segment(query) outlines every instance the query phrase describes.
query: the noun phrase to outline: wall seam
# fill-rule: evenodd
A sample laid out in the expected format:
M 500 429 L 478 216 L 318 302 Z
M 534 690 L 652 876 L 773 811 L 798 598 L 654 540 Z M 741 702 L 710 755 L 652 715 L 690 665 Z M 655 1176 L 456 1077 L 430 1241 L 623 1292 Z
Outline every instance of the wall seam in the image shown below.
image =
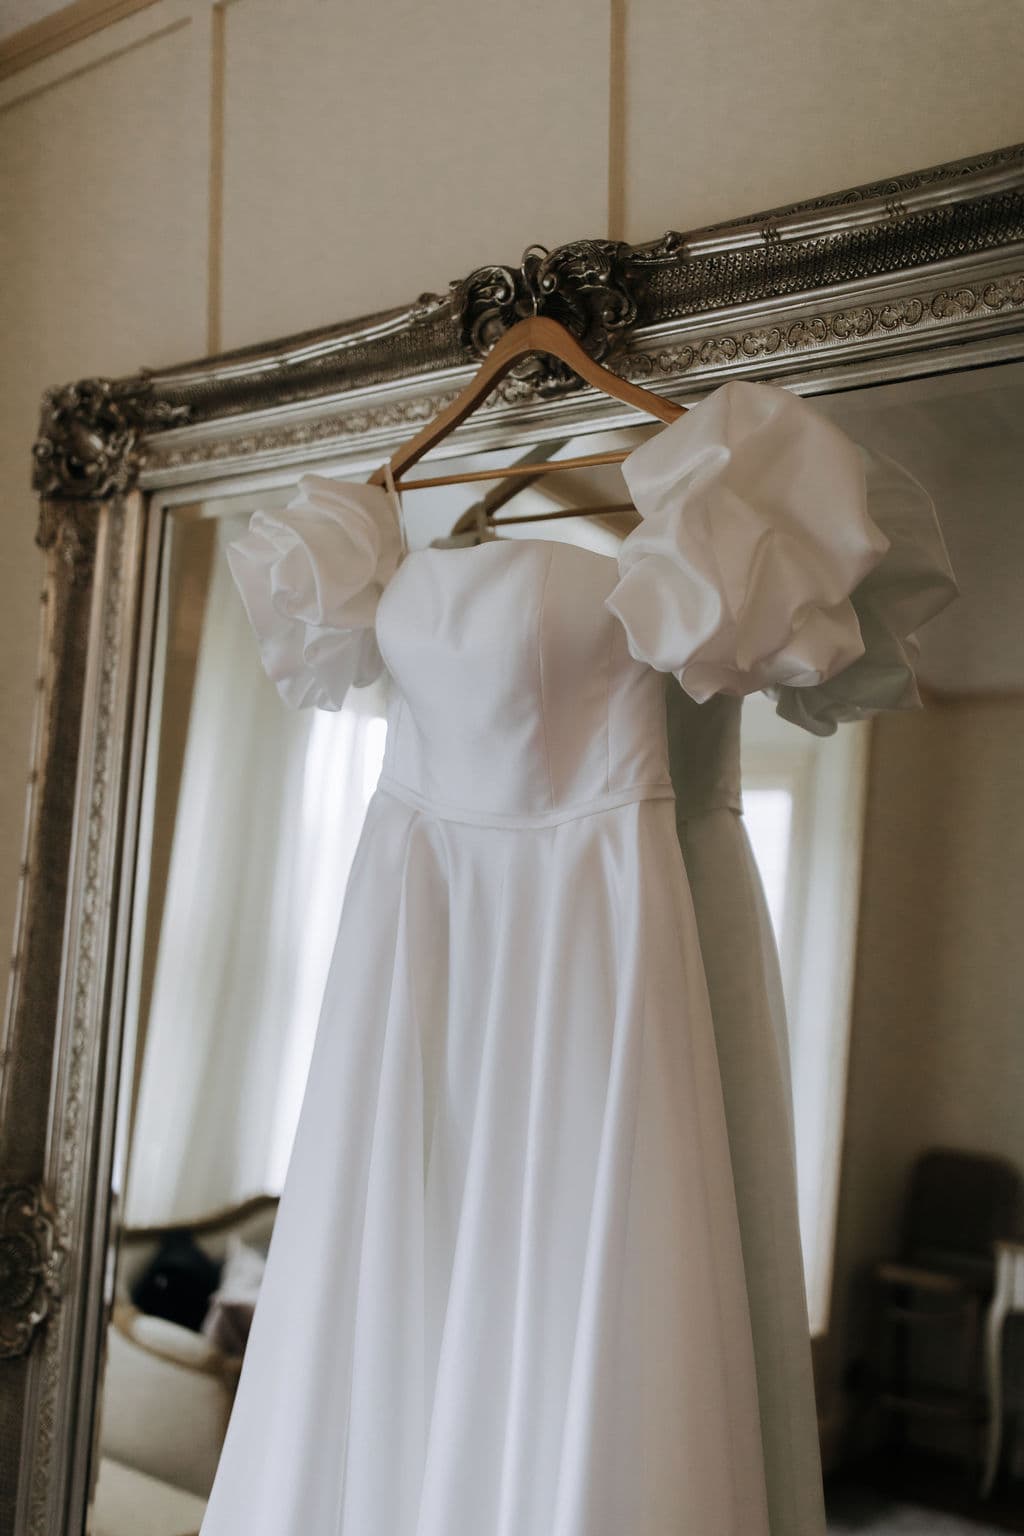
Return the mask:
M 609 239 L 625 240 L 626 218 L 625 172 L 626 140 L 626 0 L 609 0 L 609 12 L 608 183 L 607 230 Z
M 136 52 L 154 42 L 162 40 L 190 25 L 192 18 L 185 16 L 117 48 L 113 49 L 34 88 L 23 92 L 6 101 L 0 102 L 0 116 L 68 84 L 130 54 Z
M 5 79 L 153 5 L 157 0 L 77 0 L 71 4 L 35 23 L 20 29 L 0 40 L 0 80 Z
M 207 332 L 207 349 L 210 354 L 220 352 L 222 341 L 224 165 L 225 85 L 226 61 L 226 8 L 218 2 L 211 9 L 210 54 L 210 93 L 208 211 Z

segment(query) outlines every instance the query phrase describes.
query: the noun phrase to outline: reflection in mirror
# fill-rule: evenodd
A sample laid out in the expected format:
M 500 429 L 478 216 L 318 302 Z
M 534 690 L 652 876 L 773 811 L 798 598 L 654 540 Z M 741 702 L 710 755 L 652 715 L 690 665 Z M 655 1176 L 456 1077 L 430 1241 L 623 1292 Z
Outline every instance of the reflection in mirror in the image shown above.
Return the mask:
M 1024 1170 L 1020 1107 L 1024 1051 L 1011 1019 L 1023 980 L 1005 913 L 1021 910 L 1020 817 L 1007 826 L 1000 811 L 1022 788 L 1021 522 L 1016 505 L 1024 448 L 1017 434 L 1024 370 L 999 368 L 856 391 L 816 401 L 854 437 L 905 463 L 934 496 L 964 596 L 925 632 L 920 675 L 933 707 L 818 738 L 779 720 L 769 699 L 751 698 L 744 707 L 744 793 L 747 820 L 778 942 L 788 1014 L 801 1227 L 827 1455 L 834 1402 L 854 1402 L 853 1431 L 843 1417 L 843 1447 L 898 1446 L 954 1459 L 978 1455 L 952 1417 L 942 1427 L 903 1408 L 937 1389 L 973 1403 L 982 1390 L 980 1323 L 995 1286 L 990 1242 L 1021 1237 L 1013 1216 L 985 1237 L 975 1278 L 972 1346 L 956 1334 L 903 1353 L 897 1386 L 875 1362 L 887 1349 L 871 1308 L 885 1289 L 884 1263 L 925 1260 L 903 1250 L 914 1166 L 934 1146 L 997 1158 Z M 340 712 L 286 710 L 265 674 L 223 552 L 255 508 L 285 505 L 288 488 L 173 511 L 165 523 L 149 711 L 115 1165 L 117 1226 L 89 1529 L 94 1536 L 177 1536 L 198 1530 L 227 1423 L 296 1124 L 350 863 L 384 753 L 386 689 L 353 689 Z M 634 521 L 628 512 L 592 513 L 625 500 L 621 471 L 609 465 L 525 482 L 490 481 L 407 494 L 403 512 L 413 548 L 445 536 L 485 498 L 500 518 L 578 509 L 591 515 L 502 526 L 501 536 L 570 540 L 611 556 Z M 644 425 L 543 446 L 543 454 L 565 457 L 637 445 L 656 428 Z M 455 461 L 460 471 L 521 460 L 524 447 Z M 1020 1364 L 1007 1352 L 1011 1396 Z M 991 894 L 995 868 L 1010 900 Z
M 89 1529 L 92 1536 L 197 1531 L 225 1432 L 301 1102 L 348 871 L 383 756 L 387 699 L 383 685 L 351 690 L 340 712 L 286 709 L 265 673 L 224 554 L 255 508 L 284 505 L 290 490 L 173 511 L 164 528 L 147 739 L 116 1152 L 116 1257 L 106 1340 Z M 488 485 L 424 491 L 407 510 L 411 545 L 446 535 Z M 547 481 L 550 492 L 522 484 L 506 515 L 608 502 L 613 494 L 596 470 L 592 480 L 574 471 Z M 617 514 L 600 524 L 584 518 L 502 529 L 507 536 L 567 537 L 611 556 L 630 519 Z M 642 429 L 586 439 L 586 451 L 640 442 Z M 502 465 L 522 456 L 510 452 L 476 456 L 459 467 Z M 584 450 L 570 441 L 557 450 L 565 457 Z
M 384 750 L 384 699 L 377 688 L 355 691 L 339 713 L 286 711 L 262 669 L 223 551 L 247 520 L 236 511 L 228 517 L 171 515 L 166 526 L 145 779 L 143 849 L 130 976 L 129 1044 L 119 1105 L 118 1202 L 121 1226 L 105 1365 L 94 1530 L 141 1529 L 142 1510 L 152 1529 L 196 1529 L 222 1441 L 298 1113 L 349 866 Z
M 1024 368 L 1011 364 L 870 389 L 820 402 L 853 435 L 898 458 L 932 491 L 962 595 L 922 633 L 919 678 L 926 709 L 878 718 L 873 724 L 842 1147 L 842 1165 L 827 1338 L 821 1342 L 821 1375 L 844 1410 L 825 1429 L 879 1497 L 943 1507 L 993 1528 L 1020 1530 L 1024 1522 L 1023 1341 L 1015 1311 L 1024 1299 L 1021 1190 L 1024 1179 L 1024 970 L 1020 937 L 1024 903 L 1024 522 L 1019 509 L 1024 462 Z M 848 1530 L 870 1528 L 871 1508 L 851 1496 Z

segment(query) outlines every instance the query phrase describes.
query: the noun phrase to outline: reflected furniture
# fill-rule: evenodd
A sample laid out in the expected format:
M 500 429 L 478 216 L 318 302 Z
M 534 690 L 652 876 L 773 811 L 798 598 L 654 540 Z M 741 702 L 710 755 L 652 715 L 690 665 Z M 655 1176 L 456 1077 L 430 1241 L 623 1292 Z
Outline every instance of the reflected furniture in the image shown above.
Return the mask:
M 1003 1429 L 1002 1353 L 1004 1328 L 1010 1314 L 1024 1314 L 1024 1240 L 1001 1240 L 995 1244 L 995 1283 L 985 1322 L 985 1349 L 988 1426 L 985 1462 L 981 1488 L 984 1497 L 992 1492 L 999 1463 Z
M 99 1438 L 100 1454 L 106 1459 L 204 1499 L 209 1494 L 241 1367 L 241 1356 L 227 1353 L 212 1339 L 167 1318 L 144 1313 L 129 1299 L 136 1282 L 167 1238 L 188 1233 L 211 1259 L 223 1261 L 233 1238 L 264 1249 L 269 1242 L 277 1206 L 276 1197 L 262 1196 L 187 1225 L 124 1230 L 121 1235 L 116 1296 L 112 1312 L 103 1371 L 103 1402 Z
M 879 1263 L 874 1269 L 874 1337 L 870 1354 L 877 1370 L 872 1384 L 875 1401 L 897 1425 L 902 1439 L 906 1420 L 937 1420 L 963 1428 L 970 1457 L 978 1453 L 978 1432 L 987 1414 L 981 1391 L 981 1320 L 994 1284 L 993 1247 L 999 1235 L 1015 1228 L 1021 1208 L 1022 1180 L 1017 1170 L 1003 1159 L 942 1148 L 926 1151 L 913 1166 L 905 1205 L 902 1249 L 899 1257 Z

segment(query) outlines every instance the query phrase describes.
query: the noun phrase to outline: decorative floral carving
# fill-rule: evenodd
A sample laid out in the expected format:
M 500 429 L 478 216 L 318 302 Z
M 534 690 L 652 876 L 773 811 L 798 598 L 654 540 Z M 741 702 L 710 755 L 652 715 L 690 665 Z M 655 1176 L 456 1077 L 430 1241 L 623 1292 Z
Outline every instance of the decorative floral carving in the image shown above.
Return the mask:
M 492 265 L 478 268 L 465 279 L 451 285 L 451 300 L 453 316 L 461 331 L 463 344 L 474 356 L 482 358 L 511 325 L 532 311 L 523 272 L 511 267 Z
M 977 297 L 970 288 L 963 288 L 956 290 L 944 290 L 936 294 L 931 301 L 931 308 L 934 315 L 939 318 L 953 318 L 970 312 L 976 307 Z
M 699 348 L 699 355 L 701 362 L 707 365 L 719 365 L 733 361 L 737 355 L 740 345 L 736 338 L 729 336 L 722 336 L 707 339 Z
M 156 397 L 148 376 L 141 374 L 125 380 L 87 379 L 44 393 L 40 434 L 34 446 L 34 486 L 46 499 L 93 503 L 128 490 L 136 480 L 139 464 L 138 445 L 143 432 L 185 424 L 191 417 L 191 406 L 171 404 Z M 53 524 L 41 526 L 39 541 L 54 540 Z
M 841 311 L 830 318 L 830 329 L 835 336 L 841 339 L 866 336 L 875 326 L 875 313 L 868 307 L 859 307 L 853 309 Z
M 988 285 L 983 289 L 982 298 L 985 305 L 996 310 L 1016 305 L 1024 305 L 1024 276 L 1013 276 Z
M 608 240 L 582 240 L 549 250 L 541 246 L 528 247 L 517 270 L 509 266 L 485 266 L 451 286 L 452 314 L 460 329 L 464 346 L 473 356 L 482 358 L 514 323 L 532 314 L 546 314 L 565 326 L 592 357 L 602 360 L 611 354 L 637 319 L 638 288 L 627 269 L 628 245 Z M 555 360 L 528 359 L 514 371 L 517 377 L 530 380 L 542 393 L 563 389 L 577 382 L 573 373 Z
M 40 1191 L 29 1186 L 0 1186 L 0 1358 L 11 1358 L 27 1353 L 37 1330 L 60 1298 L 60 1282 L 63 1254 L 56 1242 L 53 1215 Z
M 260 414 L 273 408 L 321 402 L 346 422 L 356 418 L 337 398 L 455 369 L 466 356 L 480 358 L 514 322 L 537 311 L 566 323 L 593 357 L 612 359 L 632 376 L 668 378 L 745 359 L 789 354 L 968 315 L 966 292 L 920 295 L 928 317 L 903 300 L 868 301 L 863 283 L 1016 246 L 1024 236 L 1024 145 L 688 232 L 670 231 L 657 240 L 636 247 L 609 240 L 581 240 L 550 250 L 530 246 L 519 264 L 482 266 L 443 295 L 423 294 L 410 306 L 275 343 L 121 381 L 88 380 L 49 395 L 36 465 L 37 485 L 53 500 L 89 503 L 128 485 L 150 467 L 231 460 L 241 439 L 261 439 Z M 765 337 L 689 335 L 693 355 L 678 351 L 681 367 L 662 365 L 682 332 L 701 325 L 701 316 L 759 307 L 770 300 L 758 323 Z M 495 401 L 543 400 L 575 382 L 566 370 L 528 358 Z M 861 308 L 783 320 L 776 302 L 855 284 Z M 66 531 L 54 513 L 41 531 L 43 539 L 61 539 L 72 563 L 88 559 L 88 526 L 75 512 Z M 974 293 L 974 313 L 1016 305 L 1013 289 L 988 275 Z M 159 442 L 162 427 L 218 423 L 216 431 L 166 443 Z M 307 430 L 319 441 L 328 435 L 306 419 L 289 428 L 298 444 Z M 643 334 L 657 330 L 661 339 L 649 362 L 625 361 L 648 353 Z M 775 323 L 783 334 L 777 345 L 767 340 Z
M 586 240 L 563 245 L 549 254 L 540 247 L 531 248 L 524 257 L 527 278 L 538 292 L 538 309 L 566 325 L 589 354 L 599 360 L 611 354 L 637 319 L 637 293 L 626 266 L 630 248 L 622 242 Z
M 161 469 L 179 469 L 270 452 L 288 450 L 385 431 L 407 431 L 431 419 L 456 398 L 457 391 L 441 391 L 406 401 L 390 402 L 374 407 L 361 406 L 342 412 L 335 412 L 312 421 L 284 424 L 194 444 L 176 444 L 173 448 L 160 446 L 158 440 L 147 447 L 145 466 Z
M 770 354 L 777 351 L 782 341 L 782 333 L 777 327 L 761 328 L 746 333 L 743 337 L 741 343 L 741 350 L 746 356 L 753 357 Z
M 677 372 L 681 373 L 687 370 L 692 366 L 695 356 L 695 351 L 692 346 L 685 344 L 668 347 L 664 347 L 655 354 L 652 360 L 656 370 L 665 377 Z
M 923 316 L 924 307 L 919 299 L 914 298 L 902 302 L 883 305 L 877 312 L 877 322 L 884 330 L 895 330 L 901 327 L 916 325 Z
M 684 256 L 689 236 L 683 231 L 669 230 L 657 239 L 637 248 L 645 262 L 674 262 Z
M 786 335 L 787 345 L 792 348 L 799 348 L 821 343 L 827 339 L 828 327 L 826 321 L 818 315 L 794 322 L 788 329 Z
M 641 382 L 668 383 L 715 372 L 740 358 L 791 356 L 920 325 L 935 327 L 953 324 L 980 309 L 1024 308 L 1024 274 L 1013 274 L 973 289 L 974 304 L 965 303 L 954 310 L 943 300 L 938 314 L 933 302 L 938 296 L 928 291 L 870 306 L 805 315 L 781 327 L 758 327 L 697 341 L 643 346 L 642 342 L 615 356 L 609 365 L 622 377 Z M 187 444 L 179 441 L 164 448 L 154 439 L 147 446 L 146 467 L 163 471 L 222 461 L 256 453 L 286 451 L 303 446 L 410 427 L 433 416 L 454 398 L 453 392 L 439 392 L 405 401 L 333 412 L 319 419 Z M 546 392 L 532 379 L 511 377 L 495 391 L 493 405 L 509 405 L 540 399 Z

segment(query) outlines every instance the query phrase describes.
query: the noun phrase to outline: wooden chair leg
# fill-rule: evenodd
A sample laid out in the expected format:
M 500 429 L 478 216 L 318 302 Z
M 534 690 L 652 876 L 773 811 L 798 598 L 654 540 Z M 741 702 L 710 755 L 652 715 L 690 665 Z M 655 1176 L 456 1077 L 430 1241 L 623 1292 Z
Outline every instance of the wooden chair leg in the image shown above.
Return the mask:
M 870 1435 L 876 1428 L 878 1448 L 884 1451 L 888 1450 L 894 1415 L 882 1405 L 882 1398 L 892 1383 L 890 1352 L 892 1345 L 892 1329 L 886 1314 L 889 1297 L 887 1287 L 877 1281 L 873 1288 L 869 1313 L 866 1355 L 865 1405 L 875 1409 L 873 1427 L 869 1415 L 866 1427 Z
M 970 1295 L 965 1301 L 963 1332 L 963 1365 L 962 1378 L 967 1398 L 968 1410 L 967 1430 L 968 1434 L 970 1476 L 974 1480 L 983 1460 L 981 1431 L 982 1425 L 976 1410 L 979 1396 L 980 1336 L 980 1309 L 978 1296 Z
M 980 1490 L 982 1497 L 987 1497 L 992 1493 L 998 1467 L 1002 1433 L 1002 1341 L 1003 1329 L 1010 1302 L 1010 1288 L 1004 1270 L 998 1270 L 996 1289 L 986 1317 L 986 1345 L 985 1349 L 988 1410 L 987 1452 Z

